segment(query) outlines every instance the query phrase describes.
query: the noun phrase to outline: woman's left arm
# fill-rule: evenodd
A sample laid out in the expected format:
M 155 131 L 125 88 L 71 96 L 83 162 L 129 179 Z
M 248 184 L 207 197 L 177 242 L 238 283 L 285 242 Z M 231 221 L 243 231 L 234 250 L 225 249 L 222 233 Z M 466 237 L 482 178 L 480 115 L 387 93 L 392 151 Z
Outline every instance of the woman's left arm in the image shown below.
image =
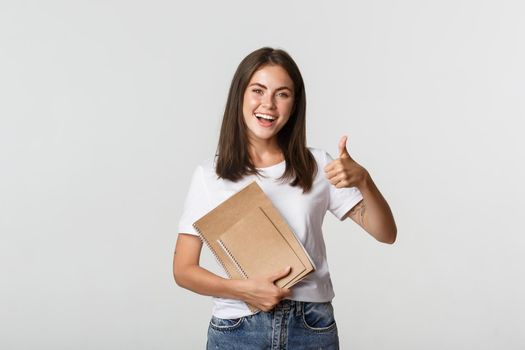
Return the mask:
M 367 170 L 352 159 L 346 148 L 346 143 L 347 137 L 343 136 L 339 144 L 340 153 L 339 158 L 333 161 L 324 168 L 326 176 L 332 185 L 338 188 L 349 187 L 357 187 L 363 195 L 363 199 L 344 215 L 343 219 L 349 217 L 377 240 L 381 242 L 391 244 L 395 241 L 397 234 L 397 228 L 392 213 L 388 204 L 373 181 Z

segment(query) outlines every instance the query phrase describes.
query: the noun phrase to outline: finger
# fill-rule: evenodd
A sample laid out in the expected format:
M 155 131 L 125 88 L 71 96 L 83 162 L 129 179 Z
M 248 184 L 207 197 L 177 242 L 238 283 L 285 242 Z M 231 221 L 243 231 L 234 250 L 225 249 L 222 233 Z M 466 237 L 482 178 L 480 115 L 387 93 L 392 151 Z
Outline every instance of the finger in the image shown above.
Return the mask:
M 281 296 L 282 298 L 290 296 L 291 292 L 292 291 L 288 288 L 282 288 L 281 291 Z
M 338 182 L 336 183 L 338 184 L 335 184 L 336 189 L 337 188 L 341 188 L 350 187 L 349 185 L 349 181 L 347 180 L 342 180 Z
M 288 266 L 287 267 L 269 276 L 269 280 L 272 282 L 274 282 L 286 276 L 290 273 L 292 267 Z
M 338 174 L 328 181 L 336 187 L 339 188 L 344 187 L 346 186 L 341 184 L 343 181 L 348 182 L 348 180 L 344 174 Z
M 330 171 L 325 174 L 326 178 L 330 181 L 334 179 L 334 177 L 336 177 L 339 173 L 339 171 L 335 169 Z
M 342 136 L 339 143 L 339 158 L 351 158 L 349 153 L 347 150 L 346 145 L 347 139 L 348 139 L 346 135 L 344 136 Z
M 324 171 L 327 172 L 329 172 L 335 170 L 341 170 L 343 166 L 341 160 L 338 158 L 337 158 L 324 167 Z
M 325 176 L 330 180 L 334 180 L 332 179 L 337 178 L 341 179 L 346 178 L 349 176 L 348 172 L 347 172 L 342 169 L 338 167 L 339 168 L 335 168 L 330 171 L 325 173 Z
M 324 171 L 326 172 L 331 171 L 334 167 L 336 163 L 334 162 L 336 161 L 332 161 L 324 167 Z
M 339 179 L 337 175 L 335 176 L 334 176 L 327 181 L 331 182 L 329 183 L 335 186 L 339 181 Z

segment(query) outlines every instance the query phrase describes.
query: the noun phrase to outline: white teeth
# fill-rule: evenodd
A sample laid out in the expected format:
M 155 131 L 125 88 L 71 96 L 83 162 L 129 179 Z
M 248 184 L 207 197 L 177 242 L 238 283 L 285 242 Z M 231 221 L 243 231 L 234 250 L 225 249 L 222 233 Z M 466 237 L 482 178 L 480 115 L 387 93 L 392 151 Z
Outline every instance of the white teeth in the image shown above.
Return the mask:
M 276 117 L 268 115 L 262 114 L 257 113 L 257 114 L 254 115 L 257 117 L 259 117 L 265 119 L 270 120 L 272 121 L 276 119 Z

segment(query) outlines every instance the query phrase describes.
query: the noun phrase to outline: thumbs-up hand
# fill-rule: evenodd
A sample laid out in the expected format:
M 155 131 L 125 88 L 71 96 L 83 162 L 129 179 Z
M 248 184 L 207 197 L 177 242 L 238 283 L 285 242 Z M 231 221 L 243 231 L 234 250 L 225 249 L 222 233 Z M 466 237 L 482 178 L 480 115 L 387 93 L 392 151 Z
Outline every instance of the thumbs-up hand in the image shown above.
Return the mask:
M 352 159 L 346 147 L 347 136 L 343 136 L 340 140 L 339 145 L 339 157 L 331 162 L 324 168 L 327 179 L 337 188 L 352 187 L 361 187 L 368 176 L 367 170 Z

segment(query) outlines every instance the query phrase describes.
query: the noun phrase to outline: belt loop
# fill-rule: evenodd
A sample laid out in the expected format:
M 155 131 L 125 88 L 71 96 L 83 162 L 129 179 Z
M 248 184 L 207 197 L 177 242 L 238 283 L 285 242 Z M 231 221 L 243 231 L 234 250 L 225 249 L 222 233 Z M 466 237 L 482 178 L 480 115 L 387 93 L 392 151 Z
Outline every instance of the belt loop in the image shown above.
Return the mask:
M 296 310 L 295 312 L 296 316 L 301 316 L 302 312 L 302 306 L 303 302 L 301 301 L 296 301 Z

